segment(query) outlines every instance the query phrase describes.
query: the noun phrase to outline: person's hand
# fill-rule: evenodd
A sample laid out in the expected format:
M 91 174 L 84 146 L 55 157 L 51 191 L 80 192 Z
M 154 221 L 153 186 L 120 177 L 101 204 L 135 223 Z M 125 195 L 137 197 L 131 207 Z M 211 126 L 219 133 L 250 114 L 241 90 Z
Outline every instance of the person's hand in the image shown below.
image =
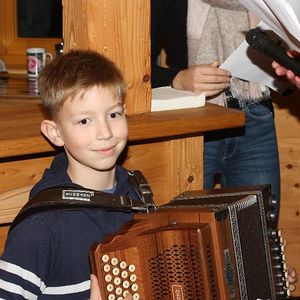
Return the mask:
M 287 266 L 288 277 L 289 289 L 290 292 L 294 292 L 296 290 L 296 286 L 295 284 L 297 283 L 298 279 L 298 277 L 295 269 L 291 266 Z
M 299 89 L 300 89 L 300 77 L 295 75 L 291 70 L 288 70 L 275 61 L 272 62 L 272 67 L 274 68 L 276 75 L 280 76 L 284 76 Z M 288 50 L 288 55 L 291 57 L 297 58 L 295 57 L 300 57 L 300 53 L 296 51 L 292 50 Z
M 92 274 L 90 275 L 91 285 L 90 300 L 102 300 L 100 292 L 100 290 L 97 278 L 94 274 Z
M 215 95 L 221 92 L 228 87 L 230 79 L 230 73 L 225 70 L 218 68 L 218 62 L 213 62 L 215 63 L 204 65 L 199 65 L 193 66 L 179 72 L 173 80 L 172 85 L 175 89 L 191 91 L 197 93 L 202 93 L 204 92 L 207 97 Z
M 100 292 L 100 290 L 97 277 L 93 274 L 91 274 L 90 277 L 91 283 L 91 287 L 90 300 L 102 300 Z M 125 300 L 131 300 L 133 299 L 131 295 L 130 294 L 123 299 Z
M 287 265 L 287 273 L 288 275 L 287 280 L 289 285 L 288 288 L 290 292 L 294 292 L 296 289 L 296 284 L 298 280 L 297 272 L 296 272 L 295 268 L 289 265 Z M 282 243 L 285 249 L 287 246 L 287 241 L 284 237 Z

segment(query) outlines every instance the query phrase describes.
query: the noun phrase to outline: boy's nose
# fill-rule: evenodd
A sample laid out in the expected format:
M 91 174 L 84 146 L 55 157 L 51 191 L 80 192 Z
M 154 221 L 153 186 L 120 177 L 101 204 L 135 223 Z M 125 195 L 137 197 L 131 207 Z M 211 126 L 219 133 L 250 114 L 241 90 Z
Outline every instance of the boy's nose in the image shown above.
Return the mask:
M 112 132 L 110 127 L 107 121 L 102 121 L 104 122 L 100 122 L 97 128 L 97 132 L 96 137 L 98 139 L 108 139 L 112 137 Z

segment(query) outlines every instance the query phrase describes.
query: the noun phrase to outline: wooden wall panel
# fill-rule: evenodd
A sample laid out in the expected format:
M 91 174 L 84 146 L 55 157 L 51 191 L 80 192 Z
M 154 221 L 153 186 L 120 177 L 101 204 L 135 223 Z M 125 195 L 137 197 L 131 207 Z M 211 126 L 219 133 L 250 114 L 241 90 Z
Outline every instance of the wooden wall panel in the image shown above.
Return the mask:
M 117 64 L 124 74 L 127 86 L 127 98 L 126 100 L 128 113 L 145 112 L 150 110 L 150 95 L 151 91 L 150 76 L 150 1 L 146 0 L 113 0 L 91 1 L 63 0 L 63 21 L 65 50 L 77 48 L 88 48 L 98 51 L 111 59 Z
M 27 200 L 29 192 L 32 186 L 39 180 L 43 173 L 46 167 L 48 167 L 51 161 L 52 161 L 52 157 L 47 157 L 45 158 L 40 158 L 25 160 L 21 160 L 6 162 L 1 163 L 1 167 L 0 180 L 1 184 L 0 189 L 0 209 L 1 213 L 0 218 L 0 224 L 7 223 L 11 221 L 19 210 Z
M 181 139 L 138 145 L 134 145 L 129 147 L 127 159 L 124 164 L 125 167 L 132 170 L 137 169 L 141 170 L 144 174 L 149 182 L 153 190 L 155 203 L 158 205 L 164 204 L 183 191 L 199 189 L 202 189 L 203 144 L 203 136 Z
M 3 253 L 5 243 L 9 228 L 9 226 L 1 225 L 0 226 L 0 256 L 2 252 Z
M 283 235 L 288 242 L 288 245 L 286 251 L 287 262 L 292 265 L 298 270 L 298 275 L 300 272 L 300 237 L 299 233 L 300 229 L 300 147 L 300 93 L 298 92 L 288 97 L 284 97 L 276 94 L 274 98 L 276 103 L 275 108 L 275 116 L 276 126 L 279 148 L 281 175 L 281 207 L 279 225 Z M 300 296 L 299 283 L 295 295 Z

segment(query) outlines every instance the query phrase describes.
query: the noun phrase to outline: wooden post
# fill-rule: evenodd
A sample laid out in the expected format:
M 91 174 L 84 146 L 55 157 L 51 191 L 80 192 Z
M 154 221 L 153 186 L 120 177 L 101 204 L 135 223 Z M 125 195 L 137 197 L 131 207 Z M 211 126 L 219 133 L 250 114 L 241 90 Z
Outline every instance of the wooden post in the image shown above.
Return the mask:
M 151 64 L 150 59 L 150 1 L 146 0 L 95 0 L 91 1 L 81 0 L 63 0 L 63 24 L 64 46 L 66 51 L 76 48 L 93 49 L 105 55 L 116 63 L 122 71 L 125 77 L 127 84 L 127 97 L 126 101 L 128 114 L 150 111 L 151 86 L 150 81 Z

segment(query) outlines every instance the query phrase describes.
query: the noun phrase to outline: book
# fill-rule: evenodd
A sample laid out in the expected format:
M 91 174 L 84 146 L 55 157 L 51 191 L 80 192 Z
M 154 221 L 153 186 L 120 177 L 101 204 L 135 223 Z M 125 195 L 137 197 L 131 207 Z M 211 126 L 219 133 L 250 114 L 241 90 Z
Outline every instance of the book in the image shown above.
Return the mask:
M 172 110 L 179 109 L 192 108 L 196 108 L 201 107 L 205 105 L 205 93 L 195 93 L 188 91 L 178 90 L 168 86 L 164 86 L 166 87 L 153 88 L 152 93 L 151 110 L 152 112 L 159 111 Z

